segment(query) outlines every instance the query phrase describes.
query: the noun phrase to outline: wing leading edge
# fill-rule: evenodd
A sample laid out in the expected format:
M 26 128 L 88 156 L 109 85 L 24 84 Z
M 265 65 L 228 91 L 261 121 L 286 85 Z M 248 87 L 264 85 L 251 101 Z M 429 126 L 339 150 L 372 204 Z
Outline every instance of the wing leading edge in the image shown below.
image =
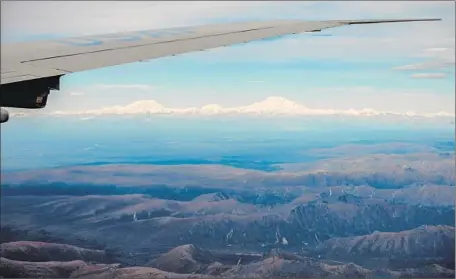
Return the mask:
M 80 37 L 12 44 L 1 44 L 1 106 L 29 108 L 43 108 L 46 104 L 46 98 L 50 89 L 59 89 L 59 78 L 64 75 L 75 72 L 163 57 L 225 46 L 285 35 L 320 31 L 324 29 L 348 25 L 424 21 L 437 21 L 441 19 L 398 19 L 376 20 L 346 20 L 312 21 L 289 20 L 222 24 L 191 27 L 151 30 Z
M 21 81 L 52 76 L 145 60 L 195 51 L 208 49 L 284 35 L 308 32 L 317 32 L 322 30 L 346 25 L 424 21 L 435 21 L 441 19 L 394 19 L 392 20 L 349 20 L 317 21 L 272 21 L 245 23 L 222 24 L 192 27 L 155 30 L 146 30 L 134 32 L 109 34 L 44 41 L 2 45 L 2 60 L 1 85 Z

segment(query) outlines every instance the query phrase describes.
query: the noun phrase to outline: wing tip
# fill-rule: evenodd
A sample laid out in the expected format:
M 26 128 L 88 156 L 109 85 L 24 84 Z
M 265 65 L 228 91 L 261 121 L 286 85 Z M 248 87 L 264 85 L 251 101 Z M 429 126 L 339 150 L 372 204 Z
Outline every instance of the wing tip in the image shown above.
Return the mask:
M 367 20 L 352 20 L 342 21 L 345 23 L 350 25 L 355 24 L 365 24 L 384 23 L 389 23 L 408 22 L 412 22 L 431 21 L 442 21 L 442 19 L 440 18 L 409 18 L 407 19 L 387 19 Z

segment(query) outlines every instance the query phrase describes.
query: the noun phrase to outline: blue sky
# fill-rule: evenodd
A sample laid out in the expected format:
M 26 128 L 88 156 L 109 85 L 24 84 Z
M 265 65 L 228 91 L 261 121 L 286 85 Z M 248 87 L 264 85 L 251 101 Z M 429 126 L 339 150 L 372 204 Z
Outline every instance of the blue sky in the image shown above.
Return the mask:
M 455 92 L 454 83 L 454 3 L 433 1 L 381 2 L 265 2 L 111 2 L 21 2 L 2 2 L 2 41 L 17 41 L 53 38 L 59 36 L 73 36 L 233 21 L 279 19 L 302 19 L 307 20 L 418 17 L 441 17 L 443 22 L 408 23 L 356 26 L 329 29 L 323 32 L 326 36 L 300 35 L 195 53 L 72 74 L 63 78 L 61 91 L 51 94 L 46 108 L 37 113 L 51 113 L 57 111 L 83 111 L 115 106 L 123 106 L 145 100 L 154 100 L 166 107 L 179 108 L 199 107 L 210 104 L 218 104 L 224 107 L 239 107 L 261 101 L 271 96 L 279 96 L 311 108 L 344 110 L 369 108 L 379 111 L 434 113 L 441 111 L 454 113 Z

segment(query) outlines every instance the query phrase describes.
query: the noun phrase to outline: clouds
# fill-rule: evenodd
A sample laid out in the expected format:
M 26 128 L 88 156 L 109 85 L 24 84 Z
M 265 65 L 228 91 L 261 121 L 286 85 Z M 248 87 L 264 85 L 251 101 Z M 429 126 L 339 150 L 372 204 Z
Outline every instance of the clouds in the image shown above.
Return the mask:
M 343 110 L 337 109 L 317 109 L 311 108 L 285 98 L 276 96 L 271 96 L 262 101 L 248 105 L 236 107 L 224 107 L 218 104 L 211 104 L 201 107 L 175 108 L 167 107 L 154 100 L 143 100 L 134 102 L 124 106 L 112 106 L 94 110 L 74 111 L 56 111 L 51 113 L 51 115 L 90 115 L 94 116 L 107 115 L 134 115 L 145 114 L 149 115 L 154 114 L 183 115 L 236 115 L 281 116 L 354 116 L 358 117 L 367 116 L 383 116 L 406 117 L 454 117 L 454 114 L 446 112 L 429 113 L 421 114 L 413 112 L 404 112 L 378 111 L 370 108 L 366 108 L 358 110 L 354 109 Z
M 150 85 L 140 84 L 98 84 L 100 85 L 95 85 L 94 88 L 96 90 L 150 90 L 154 88 Z
M 418 79 L 438 79 L 445 78 L 448 76 L 444 73 L 416 73 L 411 75 L 411 78 Z
M 102 33 L 134 31 L 143 29 L 162 28 L 186 25 L 195 25 L 205 23 L 220 17 L 229 16 L 241 13 L 247 14 L 258 6 L 269 5 L 259 2 L 240 2 L 232 1 L 211 2 L 207 1 L 197 2 L 187 2 L 179 1 L 171 2 L 161 1 L 157 2 L 139 1 L 130 1 L 126 2 L 116 1 L 66 1 L 62 2 L 50 1 L 28 1 L 26 2 L 2 2 L 2 31 L 14 33 L 29 34 L 43 33 L 50 34 L 87 35 Z
M 451 65 L 449 64 L 445 64 L 433 62 L 426 62 L 428 63 L 423 63 L 409 64 L 401 66 L 394 67 L 393 70 L 402 71 L 407 71 L 426 70 L 432 70 L 445 68 L 446 67 Z
M 82 96 L 86 94 L 84 92 L 76 91 L 72 91 L 74 92 L 70 92 L 69 95 L 75 97 Z
M 395 67 L 394 66 L 393 70 L 400 71 L 417 71 L 440 70 L 454 69 L 455 61 L 455 53 L 454 48 L 430 48 L 424 50 L 416 56 L 424 59 L 426 59 L 422 62 Z M 412 78 L 422 78 L 420 79 L 433 78 L 435 79 L 440 78 L 445 78 L 449 76 L 445 73 L 440 72 L 438 73 L 416 73 L 411 75 Z

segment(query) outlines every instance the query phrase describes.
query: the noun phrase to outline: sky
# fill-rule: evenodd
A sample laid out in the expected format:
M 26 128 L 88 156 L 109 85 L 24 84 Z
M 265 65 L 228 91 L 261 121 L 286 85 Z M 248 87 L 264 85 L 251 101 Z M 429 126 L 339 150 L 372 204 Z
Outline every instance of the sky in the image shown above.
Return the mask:
M 313 145 L 365 141 L 429 141 L 454 139 L 455 83 L 455 35 L 454 2 L 397 1 L 349 2 L 337 1 L 275 2 L 271 1 L 241 2 L 216 2 L 82 1 L 3 1 L 1 5 L 1 43 L 51 39 L 55 38 L 240 21 L 290 19 L 314 20 L 442 17 L 442 21 L 350 26 L 324 30 L 319 35 L 303 34 L 163 58 L 71 74 L 62 78 L 60 91 L 51 92 L 46 108 L 39 110 L 7 109 L 13 114 L 8 123 L 2 125 L 2 170 L 49 167 L 79 163 L 108 162 L 134 162 L 134 158 L 203 159 L 224 156 L 246 156 L 255 160 L 284 160 L 301 156 L 305 144 Z M 232 118 L 214 117 L 229 114 Z M 211 117 L 194 118 L 195 114 Z M 252 118 L 245 118 L 250 114 L 257 115 Z M 294 116 L 282 118 L 282 114 Z
M 453 1 L 393 1 L 351 2 L 337 1 L 275 2 L 271 1 L 239 2 L 207 1 L 195 2 L 73 1 L 4 1 L 1 8 L 1 31 L 2 43 L 140 30 L 239 21 L 286 19 L 318 20 L 426 17 L 442 18 L 442 22 L 424 22 L 350 26 L 324 30 L 321 36 L 305 34 L 192 53 L 71 74 L 62 78 L 61 90 L 51 93 L 46 109 L 26 113 L 55 115 L 90 114 L 95 115 L 166 111 L 170 113 L 194 111 L 216 114 L 220 112 L 242 113 L 247 108 L 262 112 L 294 111 L 299 114 L 336 112 L 364 116 L 373 114 L 392 113 L 396 115 L 454 115 L 455 107 L 455 17 L 455 5 Z M 10 109 L 13 113 L 21 110 Z

